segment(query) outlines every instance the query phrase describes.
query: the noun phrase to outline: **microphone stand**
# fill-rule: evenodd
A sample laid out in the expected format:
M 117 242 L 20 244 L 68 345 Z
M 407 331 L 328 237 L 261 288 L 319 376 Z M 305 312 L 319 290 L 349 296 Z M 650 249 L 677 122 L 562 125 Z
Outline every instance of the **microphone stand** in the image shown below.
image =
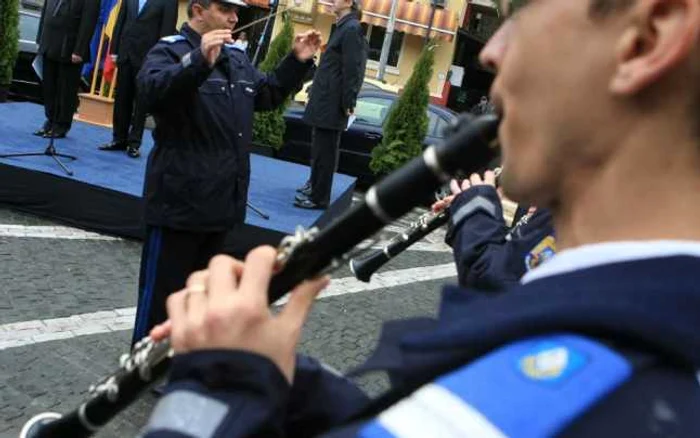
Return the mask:
M 264 219 L 267 220 L 271 219 L 270 218 L 270 216 L 266 214 L 256 207 L 249 202 L 247 200 L 247 207 L 249 208 Z
M 55 138 L 55 117 L 59 112 L 60 103 L 58 98 L 59 94 L 57 92 L 54 98 L 54 107 L 56 110 L 53 119 L 50 123 L 50 133 L 49 142 L 46 148 L 43 152 L 19 153 L 0 155 L 0 158 L 31 157 L 29 156 L 49 156 L 57 163 L 68 176 L 73 176 L 73 171 L 66 167 L 59 158 L 64 158 L 73 161 L 78 160 L 75 156 L 58 153 L 54 144 Z

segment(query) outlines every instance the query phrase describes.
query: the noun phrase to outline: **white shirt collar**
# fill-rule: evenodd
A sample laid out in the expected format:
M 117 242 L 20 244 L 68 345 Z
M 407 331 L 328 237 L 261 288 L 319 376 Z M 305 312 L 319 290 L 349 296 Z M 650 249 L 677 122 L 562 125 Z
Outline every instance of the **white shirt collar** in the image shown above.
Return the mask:
M 678 256 L 689 256 L 700 257 L 700 242 L 691 241 L 657 240 L 655 241 L 627 241 L 590 244 L 560 252 L 537 268 L 525 274 L 520 281 L 524 284 L 544 278 L 593 267 L 604 265 L 645 259 Z

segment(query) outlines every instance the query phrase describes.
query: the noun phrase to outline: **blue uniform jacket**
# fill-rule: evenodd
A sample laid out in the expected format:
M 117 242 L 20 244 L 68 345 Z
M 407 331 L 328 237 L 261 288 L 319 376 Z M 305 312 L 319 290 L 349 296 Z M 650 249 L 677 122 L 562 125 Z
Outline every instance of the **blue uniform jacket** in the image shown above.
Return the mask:
M 451 424 L 454 432 L 443 436 L 614 437 L 700 436 L 700 385 L 696 374 L 700 366 L 700 284 L 695 273 L 700 269 L 699 257 L 675 256 L 602 265 L 532 281 L 502 295 L 473 294 L 456 287 L 446 287 L 438 319 L 403 320 L 386 325 L 377 350 L 363 369 L 384 369 L 390 374 L 393 390 L 369 405 L 348 382 L 316 367 L 309 381 L 303 368 L 291 388 L 270 361 L 252 354 L 228 351 L 190 353 L 176 358 L 167 395 L 160 400 L 143 434 L 146 438 L 219 437 L 291 437 L 295 436 L 362 437 L 418 436 L 410 428 Z M 305 428 L 300 413 L 314 419 L 326 432 Z M 433 409 L 442 410 L 453 415 L 431 416 Z
M 551 216 L 547 209 L 539 209 L 532 216 L 521 221 L 509 230 L 504 221 L 501 201 L 494 187 L 486 185 L 479 185 L 470 188 L 457 196 L 450 206 L 450 222 L 445 241 L 452 247 L 457 268 L 459 284 L 464 287 L 473 288 L 485 291 L 501 291 L 516 284 L 527 271 L 535 267 L 554 254 L 554 233 Z
M 151 225 L 196 231 L 224 231 L 245 219 L 250 169 L 249 158 L 254 110 L 271 110 L 282 104 L 290 93 L 301 81 L 313 62 L 301 63 L 292 55 L 287 56 L 273 73 L 264 74 L 255 69 L 244 54 L 225 45 L 214 68 L 209 67 L 200 49 L 201 36 L 184 23 L 179 35 L 162 38 L 149 53 L 138 76 L 140 95 L 157 124 L 153 133 L 155 144 L 148 161 L 145 187 L 146 209 L 146 222 Z

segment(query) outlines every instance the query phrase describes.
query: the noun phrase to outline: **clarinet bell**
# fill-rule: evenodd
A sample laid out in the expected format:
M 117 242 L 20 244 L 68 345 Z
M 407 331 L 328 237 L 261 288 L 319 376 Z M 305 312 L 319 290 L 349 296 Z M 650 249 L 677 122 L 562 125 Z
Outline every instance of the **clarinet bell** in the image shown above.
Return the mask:
M 357 279 L 367 283 L 370 281 L 371 277 L 377 270 L 392 258 L 383 250 L 379 249 L 370 252 L 362 257 L 356 258 L 352 258 L 349 263 L 350 270 Z
M 56 420 L 62 418 L 60 414 L 53 412 L 45 412 L 36 415 L 25 423 L 20 433 L 19 438 L 40 438 L 44 436 L 41 432 L 44 430 L 44 426 Z

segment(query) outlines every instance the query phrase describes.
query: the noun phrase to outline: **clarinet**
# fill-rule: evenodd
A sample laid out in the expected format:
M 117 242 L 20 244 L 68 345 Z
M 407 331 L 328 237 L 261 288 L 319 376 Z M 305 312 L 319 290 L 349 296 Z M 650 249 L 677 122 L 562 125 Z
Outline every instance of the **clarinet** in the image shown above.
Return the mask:
M 393 238 L 382 248 L 367 252 L 367 254 L 350 259 L 349 264 L 350 270 L 358 280 L 365 282 L 369 282 L 373 274 L 380 268 L 415 243 L 428 235 L 445 224 L 449 221 L 449 216 L 448 209 L 446 208 L 439 212 L 429 212 L 424 214 L 416 221 L 408 226 L 407 229 Z M 502 201 L 504 205 L 504 219 L 507 224 L 512 220 L 511 214 L 506 214 L 506 203 Z M 499 167 L 493 170 L 497 179 L 501 173 L 501 168 Z
M 339 266 L 347 261 L 347 255 L 355 246 L 381 229 L 385 225 L 400 217 L 429 196 L 452 176 L 460 173 L 468 174 L 484 167 L 496 154 L 496 140 L 499 121 L 496 115 L 487 115 L 472 120 L 460 127 L 440 145 L 427 147 L 423 154 L 387 176 L 367 191 L 364 199 L 321 230 L 315 227 L 309 230 L 298 228 L 294 234 L 283 238 L 278 248 L 277 261 L 279 272 L 272 278 L 269 290 L 269 302 L 273 303 L 306 279 L 315 277 Z M 168 339 L 156 343 L 147 337 L 136 344 L 131 354 L 121 356 L 118 371 L 90 388 L 87 400 L 75 410 L 65 415 L 50 412 L 39 414 L 28 421 L 19 435 L 23 438 L 90 437 L 136 399 L 156 381 L 164 376 L 174 353 Z
M 423 215 L 415 222 L 410 225 L 405 231 L 393 238 L 383 248 L 369 252 L 363 256 L 350 259 L 349 266 L 352 272 L 357 279 L 364 282 L 369 282 L 371 277 L 378 269 L 405 250 L 413 244 L 443 225 L 450 219 L 446 209 L 438 213 L 429 212 Z

